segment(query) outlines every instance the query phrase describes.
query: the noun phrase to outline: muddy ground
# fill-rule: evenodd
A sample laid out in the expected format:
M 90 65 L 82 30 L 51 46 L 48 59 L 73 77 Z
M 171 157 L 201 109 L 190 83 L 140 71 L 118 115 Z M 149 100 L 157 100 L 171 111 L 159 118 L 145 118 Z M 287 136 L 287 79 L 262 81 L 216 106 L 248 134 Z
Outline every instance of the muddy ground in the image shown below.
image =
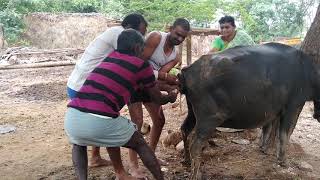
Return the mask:
M 74 66 L 30 69 L 0 70 L 0 125 L 9 124 L 17 127 L 15 132 L 0 135 L 0 179 L 75 179 L 71 158 L 71 148 L 64 133 L 63 124 L 67 101 L 66 94 L 66 84 L 67 78 Z M 262 154 L 259 150 L 258 139 L 259 134 L 256 130 L 237 133 L 218 133 L 214 139 L 217 145 L 216 147 L 209 146 L 203 151 L 205 179 L 320 179 L 320 156 L 319 152 L 320 146 L 320 124 L 312 118 L 312 111 L 313 107 L 311 103 L 307 103 L 299 119 L 298 124 L 291 138 L 288 148 L 288 168 L 277 167 L 275 155 L 272 151 L 269 155 Z M 181 164 L 182 154 L 173 148 L 165 148 L 160 142 L 157 150 L 156 155 L 170 163 L 164 169 L 166 179 L 185 179 L 189 176 L 190 170 Z M 185 102 L 182 102 L 182 110 L 178 107 L 174 108 L 169 104 L 165 106 L 166 123 L 163 132 L 162 139 L 169 130 L 177 131 L 186 114 Z M 89 168 L 89 179 L 114 179 L 114 174 L 111 167 Z M 235 144 L 232 140 L 244 138 L 251 142 L 247 145 Z M 123 161 L 127 168 L 127 150 L 123 148 Z M 146 121 L 150 123 L 150 118 L 146 112 L 144 116 Z M 108 158 L 105 150 L 102 151 L 103 156 Z M 122 110 L 124 114 L 128 114 L 126 110 Z

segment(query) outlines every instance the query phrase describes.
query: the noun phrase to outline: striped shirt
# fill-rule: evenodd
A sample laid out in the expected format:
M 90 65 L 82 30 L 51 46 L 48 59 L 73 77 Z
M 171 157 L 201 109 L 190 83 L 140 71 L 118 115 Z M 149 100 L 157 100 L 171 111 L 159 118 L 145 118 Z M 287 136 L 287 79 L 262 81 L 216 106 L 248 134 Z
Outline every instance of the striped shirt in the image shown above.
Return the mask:
M 89 75 L 83 85 L 78 92 L 75 97 L 68 105 L 68 107 L 72 107 L 81 111 L 115 118 L 119 116 L 119 112 L 124 105 L 128 103 L 133 93 L 140 87 L 147 88 L 152 88 L 155 84 L 155 77 L 152 69 L 148 62 L 133 56 L 131 56 L 114 51 L 97 66 Z

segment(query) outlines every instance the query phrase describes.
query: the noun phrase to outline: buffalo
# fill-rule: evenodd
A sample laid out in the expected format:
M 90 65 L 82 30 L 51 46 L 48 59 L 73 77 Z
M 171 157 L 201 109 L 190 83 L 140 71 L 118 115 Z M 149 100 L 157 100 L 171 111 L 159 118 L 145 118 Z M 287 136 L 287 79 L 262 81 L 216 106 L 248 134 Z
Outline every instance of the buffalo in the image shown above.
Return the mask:
M 280 146 L 278 150 L 277 157 L 280 165 L 285 165 L 286 159 L 286 145 L 295 126 L 299 115 L 306 101 L 314 100 L 314 118 L 319 120 L 320 114 L 320 71 L 319 63 L 315 62 L 301 51 L 295 48 L 286 45 L 275 43 L 263 44 L 265 45 L 235 47 L 219 53 L 203 56 L 188 67 L 184 68 L 178 76 L 180 84 L 180 90 L 186 97 L 188 108 L 188 114 L 181 127 L 184 144 L 184 154 L 185 162 L 192 164 L 191 179 L 198 179 L 201 175 L 200 168 L 202 147 L 207 138 L 215 131 L 216 127 L 225 127 L 239 129 L 248 129 L 262 127 L 262 149 L 266 150 L 266 143 L 273 125 L 278 124 L 277 128 Z M 191 131 L 195 131 L 189 139 L 188 137 Z

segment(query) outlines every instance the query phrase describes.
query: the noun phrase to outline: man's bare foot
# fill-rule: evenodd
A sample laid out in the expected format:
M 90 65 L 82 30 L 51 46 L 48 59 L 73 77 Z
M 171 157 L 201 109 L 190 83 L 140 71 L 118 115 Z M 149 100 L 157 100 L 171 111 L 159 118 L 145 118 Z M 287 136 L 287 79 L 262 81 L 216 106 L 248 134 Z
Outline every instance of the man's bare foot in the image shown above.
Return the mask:
M 116 175 L 116 176 L 115 180 L 139 180 L 139 178 L 133 177 L 134 176 L 124 175 Z
M 160 166 L 168 166 L 170 164 L 164 160 L 158 158 L 158 162 Z
M 94 157 L 96 158 L 92 158 L 89 163 L 89 167 L 95 167 L 108 166 L 112 165 L 112 162 L 108 160 L 104 159 L 100 157 Z
M 130 167 L 129 172 L 133 177 L 140 179 L 146 179 L 146 175 L 145 175 L 143 170 L 139 168 L 131 168 Z

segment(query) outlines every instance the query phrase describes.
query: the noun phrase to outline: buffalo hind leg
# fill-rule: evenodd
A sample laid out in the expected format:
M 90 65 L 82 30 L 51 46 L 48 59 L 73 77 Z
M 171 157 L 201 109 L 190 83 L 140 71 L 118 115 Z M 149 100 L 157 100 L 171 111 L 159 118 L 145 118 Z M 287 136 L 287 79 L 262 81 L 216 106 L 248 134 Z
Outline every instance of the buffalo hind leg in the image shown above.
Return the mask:
M 191 180 L 198 180 L 202 178 L 201 167 L 201 156 L 204 143 L 212 134 L 215 130 L 215 128 L 222 124 L 222 123 L 226 118 L 226 116 L 220 113 L 216 113 L 215 115 L 210 115 L 205 113 L 201 115 L 203 116 L 202 117 L 200 116 L 195 127 L 195 131 L 190 147 L 190 153 L 192 161 L 191 166 Z
M 286 166 L 286 146 L 293 131 L 297 122 L 299 115 L 300 114 L 303 107 L 303 103 L 302 105 L 298 105 L 289 107 L 286 113 L 282 118 L 280 122 L 279 134 L 279 138 L 280 142 L 279 149 L 277 155 L 278 161 L 281 166 Z
M 201 165 L 201 156 L 203 144 L 205 138 L 202 137 L 197 134 L 194 134 L 192 141 L 190 145 L 190 155 L 192 160 L 191 167 L 191 175 L 190 180 L 199 180 L 202 178 L 202 174 L 200 169 Z
M 279 123 L 280 119 L 279 117 L 269 123 L 267 125 L 263 126 L 262 131 L 261 140 L 261 144 L 260 148 L 263 153 L 267 154 L 267 152 L 270 147 L 270 145 L 273 149 L 275 147 L 277 134 L 279 129 Z
M 262 152 L 266 154 L 268 149 L 268 141 L 270 137 L 272 128 L 272 123 L 270 123 L 262 127 L 261 141 L 261 145 L 260 148 Z
M 191 162 L 190 160 L 189 143 L 188 137 L 193 129 L 195 125 L 196 121 L 194 113 L 192 109 L 192 107 L 191 102 L 190 102 L 187 97 L 188 113 L 188 114 L 181 127 L 181 132 L 184 144 L 184 159 L 183 164 L 190 166 Z

